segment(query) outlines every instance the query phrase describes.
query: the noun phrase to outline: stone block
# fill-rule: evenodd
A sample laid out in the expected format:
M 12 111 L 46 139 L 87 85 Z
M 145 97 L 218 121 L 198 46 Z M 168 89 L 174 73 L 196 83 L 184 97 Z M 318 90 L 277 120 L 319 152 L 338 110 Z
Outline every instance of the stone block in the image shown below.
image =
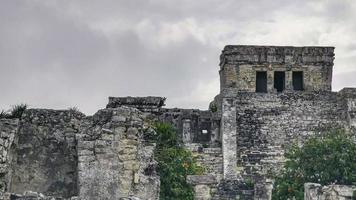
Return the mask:
M 216 177 L 212 175 L 188 175 L 187 178 L 187 182 L 192 185 L 211 185 L 216 184 L 219 182 L 216 179 Z

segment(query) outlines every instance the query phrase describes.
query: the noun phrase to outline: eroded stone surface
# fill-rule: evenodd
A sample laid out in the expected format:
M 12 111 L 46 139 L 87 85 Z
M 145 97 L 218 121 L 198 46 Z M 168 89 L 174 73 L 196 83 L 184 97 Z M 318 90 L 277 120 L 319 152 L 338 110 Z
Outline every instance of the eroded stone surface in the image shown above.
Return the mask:
M 157 199 L 159 191 L 159 179 L 154 170 L 156 163 L 153 159 L 153 154 L 154 146 L 150 145 L 143 145 L 142 141 L 143 131 L 143 118 L 140 111 L 136 109 L 127 107 L 120 107 L 118 108 L 109 108 L 98 111 L 93 117 L 87 118 L 83 124 L 81 133 L 77 134 L 78 146 L 78 166 L 79 196 L 83 199 L 97 199 L 97 197 L 104 197 L 108 199 L 118 199 L 133 195 L 145 199 Z M 146 173 L 148 168 L 154 168 L 150 175 Z
M 221 85 L 221 91 L 225 88 L 235 88 L 241 91 L 255 92 L 256 86 L 256 71 L 263 71 L 267 72 L 268 86 L 267 88 L 268 92 L 274 92 L 273 84 L 274 72 L 279 71 L 285 72 L 286 74 L 285 88 L 289 90 L 293 89 L 292 76 L 292 71 L 299 71 L 304 73 L 304 89 L 307 91 L 330 91 L 331 89 L 332 70 L 334 57 L 334 47 L 302 47 L 280 46 L 259 46 L 237 45 L 227 45 L 222 52 L 220 59 L 220 63 L 221 69 L 220 73 Z
M 312 183 L 306 183 L 304 186 L 305 193 L 304 200 L 352 200 L 354 190 L 355 192 L 356 190 L 356 186 L 336 185 L 321 186 L 320 184 Z
M 67 197 L 75 196 L 77 193 L 77 153 L 75 135 L 79 130 L 80 121 L 84 115 L 75 111 L 65 110 L 33 109 L 29 109 L 24 113 L 19 126 L 19 130 L 17 135 L 18 139 L 15 150 L 16 156 L 12 164 L 13 171 L 10 191 L 14 193 L 22 193 L 25 191 L 35 191 L 49 195 Z
M 13 150 L 14 140 L 16 140 L 17 133 L 19 120 L 17 119 L 0 119 L 0 192 L 4 192 L 8 190 L 11 182 L 12 172 L 12 168 L 11 164 L 14 158 L 14 154 Z

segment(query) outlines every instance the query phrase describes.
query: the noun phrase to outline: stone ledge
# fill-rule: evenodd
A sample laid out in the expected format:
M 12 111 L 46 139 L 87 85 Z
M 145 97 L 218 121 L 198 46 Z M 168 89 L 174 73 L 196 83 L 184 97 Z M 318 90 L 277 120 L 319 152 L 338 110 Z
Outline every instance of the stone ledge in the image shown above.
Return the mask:
M 356 88 L 344 88 L 342 89 L 337 93 L 344 97 L 347 98 L 356 98 Z
M 192 185 L 209 185 L 216 184 L 219 182 L 216 179 L 216 177 L 212 175 L 188 175 L 187 178 L 187 182 Z
M 329 66 L 333 66 L 334 55 L 334 47 L 320 47 L 312 46 L 304 47 L 282 46 L 260 46 L 238 45 L 227 45 L 222 52 L 220 59 L 220 66 L 223 66 L 225 64 L 283 64 L 287 63 L 294 64 L 305 64 L 314 65 Z
M 22 194 L 11 193 L 5 192 L 7 193 L 0 193 L 0 199 L 3 200 L 55 200 L 78 200 L 80 199 L 76 196 L 71 197 L 67 198 L 50 196 L 47 196 L 41 193 L 30 191 L 26 191 Z
M 156 97 L 152 96 L 144 97 L 133 97 L 130 96 L 126 97 L 109 97 L 109 102 L 106 107 L 107 108 L 116 108 L 122 106 L 126 106 L 138 108 L 160 108 L 165 105 L 165 102 L 166 98 L 162 97 Z

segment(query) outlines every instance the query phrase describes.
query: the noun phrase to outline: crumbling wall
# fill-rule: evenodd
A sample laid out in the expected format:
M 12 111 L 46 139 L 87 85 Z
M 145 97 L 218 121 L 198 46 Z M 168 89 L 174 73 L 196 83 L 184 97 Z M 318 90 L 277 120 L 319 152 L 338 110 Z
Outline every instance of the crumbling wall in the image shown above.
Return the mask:
M 18 140 L 14 149 L 16 156 L 12 163 L 12 168 L 11 185 L 9 189 L 10 192 L 21 194 L 26 191 L 34 191 L 54 196 L 63 197 L 67 197 L 76 196 L 78 191 L 77 184 L 77 153 L 75 135 L 79 131 L 80 121 L 84 115 L 76 111 L 62 110 L 36 109 L 30 109 L 25 111 L 20 122 L 19 129 L 17 135 Z
M 12 193 L 7 192 L 5 193 L 0 193 L 0 200 L 79 200 L 79 198 L 77 197 L 71 197 L 65 198 L 53 196 L 48 196 L 41 193 L 29 191 L 27 191 L 22 194 Z
M 162 97 L 149 96 L 147 97 L 133 97 L 130 96 L 126 97 L 109 97 L 109 101 L 106 107 L 107 108 L 115 108 L 123 106 L 132 107 L 137 109 L 143 112 L 156 113 L 160 112 L 160 108 L 165 105 L 165 102 L 166 98 Z
M 143 112 L 146 117 L 157 120 L 162 122 L 166 122 L 171 124 L 175 127 L 177 131 L 178 137 L 184 143 L 219 143 L 220 139 L 220 133 L 219 129 L 220 121 L 220 115 L 209 110 L 204 111 L 196 109 L 162 108 L 165 104 L 165 98 L 161 97 L 155 97 L 151 96 L 147 97 L 132 97 L 109 97 L 109 102 L 106 107 L 109 108 L 117 108 L 123 106 L 132 107 L 137 109 Z
M 185 144 L 185 147 L 193 152 L 193 154 L 199 165 L 203 166 L 205 170 L 204 174 L 200 175 L 191 175 L 187 177 L 187 182 L 194 187 L 195 195 L 195 200 L 221 200 L 240 199 L 249 200 L 254 198 L 254 185 L 245 183 L 241 180 L 224 180 L 223 173 L 223 156 L 221 147 L 203 147 L 202 144 L 192 143 L 194 144 Z
M 210 111 L 205 111 L 194 109 L 183 109 L 176 108 L 172 109 L 161 109 L 161 113 L 158 117 L 159 121 L 170 123 L 177 129 L 177 133 L 182 140 L 183 143 L 196 143 L 209 144 L 215 143 L 215 144 L 220 142 L 220 117 Z
M 14 143 L 14 142 L 18 128 L 18 119 L 0 119 L 0 193 L 3 192 L 7 191 L 10 185 L 11 181 L 11 172 L 12 172 L 11 168 L 11 164 L 14 157 L 13 147 Z
M 156 163 L 153 158 L 154 145 L 150 144 L 144 144 L 142 139 L 144 131 L 144 118 L 141 112 L 134 108 L 122 107 L 99 110 L 95 115 L 84 120 L 81 133 L 77 135 L 78 145 L 79 197 L 84 200 L 97 199 L 99 197 L 107 199 L 118 199 L 130 196 L 135 196 L 144 199 L 150 200 L 158 199 L 159 195 L 159 178 L 155 173 L 155 167 Z
M 321 186 L 320 184 L 312 183 L 305 183 L 304 186 L 304 200 L 350 200 L 354 199 L 353 196 L 353 192 L 356 191 L 356 186 L 336 185 Z
M 292 144 L 302 145 L 306 140 L 312 136 L 317 136 L 333 129 L 352 129 L 352 124 L 355 118 L 353 114 L 355 110 L 354 104 L 356 93 L 351 91 L 340 93 L 324 91 L 314 92 L 303 92 L 265 93 L 239 92 L 233 88 L 229 90 L 225 89 L 219 98 L 221 103 L 219 106 L 222 112 L 221 129 L 223 136 L 227 136 L 222 142 L 224 163 L 232 163 L 237 165 L 234 167 L 224 166 L 224 177 L 237 177 L 230 180 L 242 180 L 242 182 L 253 182 L 255 187 L 254 198 L 261 200 L 270 199 L 272 187 L 272 180 L 269 179 L 281 170 L 285 161 L 284 154 L 286 149 Z M 230 152 L 236 147 L 236 154 Z M 224 190 L 224 186 L 217 190 Z M 236 137 L 235 141 L 230 137 Z M 234 116 L 230 115 L 234 112 Z M 229 182 L 225 180 L 222 182 Z
M 204 174 L 207 174 L 212 175 L 217 179 L 215 180 L 219 180 L 223 179 L 223 164 L 222 151 L 221 147 L 204 147 L 205 145 L 197 143 L 191 143 L 189 144 L 185 144 L 184 147 L 188 150 L 192 152 L 193 154 L 194 159 L 196 159 L 197 163 L 204 168 Z
M 335 92 L 300 92 L 298 93 L 270 94 L 244 93 L 239 93 L 236 98 L 237 128 L 238 147 L 237 154 L 237 160 L 240 174 L 249 176 L 260 175 L 268 175 L 281 167 L 284 161 L 283 155 L 286 148 L 293 143 L 302 144 L 309 136 L 320 134 L 333 129 L 344 128 L 347 126 L 345 103 L 343 98 Z

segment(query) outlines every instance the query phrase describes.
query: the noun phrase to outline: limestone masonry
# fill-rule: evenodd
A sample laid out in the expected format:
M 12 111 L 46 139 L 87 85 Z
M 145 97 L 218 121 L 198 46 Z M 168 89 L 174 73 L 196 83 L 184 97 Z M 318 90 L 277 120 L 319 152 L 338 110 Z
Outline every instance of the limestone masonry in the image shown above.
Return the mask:
M 272 175 L 279 172 L 283 166 L 285 149 L 292 144 L 302 144 L 309 136 L 319 136 L 331 129 L 343 128 L 355 135 L 356 123 L 356 88 L 345 88 L 338 92 L 331 91 L 334 51 L 333 47 L 234 46 L 230 45 L 224 48 L 220 57 L 220 92 L 210 104 L 208 110 L 169 108 L 164 108 L 166 98 L 159 97 L 110 97 L 107 106 L 92 116 L 87 116 L 73 109 L 69 110 L 27 109 L 21 119 L 0 119 L 0 199 L 79 199 L 86 200 L 103 199 L 112 200 L 145 199 L 150 200 L 159 199 L 160 181 L 155 169 L 157 164 L 153 155 L 155 144 L 145 139 L 146 134 L 153 131 L 149 125 L 154 121 L 168 122 L 174 125 L 181 140 L 186 148 L 192 151 L 198 162 L 206 169 L 204 175 L 187 176 L 187 181 L 194 186 L 196 199 L 202 200 L 217 199 L 270 200 L 273 184 Z M 305 199 L 350 199 L 355 187 L 331 185 L 326 187 L 311 183 L 305 185 Z

